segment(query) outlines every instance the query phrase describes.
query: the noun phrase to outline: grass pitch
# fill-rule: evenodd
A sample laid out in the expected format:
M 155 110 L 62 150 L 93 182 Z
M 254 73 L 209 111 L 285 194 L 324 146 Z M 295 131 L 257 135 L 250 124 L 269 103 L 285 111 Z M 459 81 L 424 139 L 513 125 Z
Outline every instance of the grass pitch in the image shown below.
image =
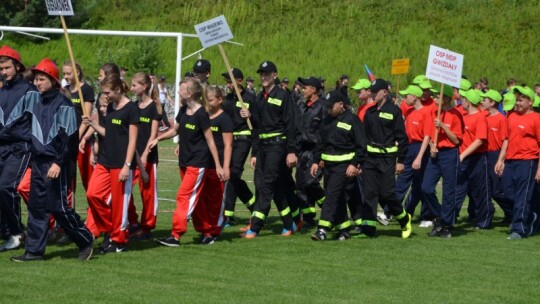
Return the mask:
M 101 255 L 97 253 L 89 262 L 77 261 L 78 250 L 73 244 L 64 247 L 48 245 L 45 262 L 15 263 L 9 261 L 9 257 L 21 254 L 22 250 L 0 253 L 0 267 L 3 273 L 0 279 L 1 303 L 345 303 L 537 303 L 540 292 L 538 286 L 540 279 L 540 236 L 517 241 L 506 241 L 508 228 L 500 224 L 501 214 L 497 213 L 494 229 L 478 231 L 462 221 L 457 227 L 454 238 L 447 240 L 427 238 L 428 228 L 419 228 L 415 221 L 412 238 L 405 240 L 401 239 L 399 225 L 394 221 L 387 227 L 378 226 L 379 236 L 374 239 L 353 239 L 343 242 L 332 241 L 314 242 L 308 237 L 313 231 L 305 231 L 287 238 L 279 236 L 282 224 L 274 208 L 260 237 L 253 240 L 245 240 L 238 237 L 238 226 L 225 229 L 221 240 L 212 246 L 197 245 L 198 236 L 190 226 L 179 248 L 160 247 L 151 240 L 131 243 L 125 253 Z M 159 182 L 160 210 L 155 237 L 169 235 L 175 194 L 180 181 L 172 143 L 161 143 L 160 148 Z M 241 222 L 246 223 L 248 219 L 246 209 L 238 202 L 237 213 Z M 77 194 L 79 211 L 85 210 L 84 193 L 81 189 Z M 247 169 L 246 174 L 250 179 L 253 172 Z M 102 240 L 96 240 L 96 248 Z

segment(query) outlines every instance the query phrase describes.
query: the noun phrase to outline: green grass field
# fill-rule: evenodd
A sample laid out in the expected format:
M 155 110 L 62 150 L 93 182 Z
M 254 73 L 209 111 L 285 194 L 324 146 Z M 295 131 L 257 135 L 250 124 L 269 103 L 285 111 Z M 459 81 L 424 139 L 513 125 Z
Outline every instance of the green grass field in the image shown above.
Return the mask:
M 245 240 L 238 237 L 238 226 L 225 229 L 221 241 L 211 246 L 197 245 L 197 235 L 190 226 L 179 248 L 162 247 L 150 240 L 128 244 L 129 252 L 103 255 L 97 253 L 89 262 L 80 262 L 77 258 L 78 249 L 73 245 L 64 246 L 48 245 L 45 262 L 15 263 L 9 261 L 10 256 L 21 254 L 22 250 L 0 253 L 1 303 L 292 303 L 537 303 L 540 292 L 538 285 L 540 278 L 540 236 L 518 241 L 506 241 L 507 228 L 497 223 L 493 230 L 477 231 L 466 224 L 458 224 L 455 237 L 448 240 L 430 239 L 425 235 L 430 229 L 414 227 L 413 237 L 401 240 L 399 226 L 394 220 L 388 227 L 379 226 L 379 236 L 374 239 L 353 239 L 343 242 L 332 241 L 314 242 L 308 237 L 312 231 L 304 231 L 287 239 L 278 235 L 282 225 L 274 209 L 265 228 L 257 239 Z M 172 142 L 165 142 L 160 145 L 159 185 L 160 211 L 154 237 L 167 236 L 171 226 L 171 212 L 175 206 L 174 199 L 179 180 Z M 84 193 L 79 185 L 77 210 L 85 210 Z M 243 222 L 247 222 L 248 214 L 239 202 L 236 212 Z M 246 176 L 251 179 L 252 171 L 247 169 Z M 495 222 L 499 222 L 501 213 L 497 213 Z

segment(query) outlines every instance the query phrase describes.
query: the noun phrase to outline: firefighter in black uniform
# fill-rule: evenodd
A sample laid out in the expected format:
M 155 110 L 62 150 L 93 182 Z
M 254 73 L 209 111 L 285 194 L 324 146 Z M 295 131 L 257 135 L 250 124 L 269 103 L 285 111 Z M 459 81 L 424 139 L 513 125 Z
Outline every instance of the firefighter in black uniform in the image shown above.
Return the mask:
M 367 140 L 367 157 L 364 163 L 363 174 L 365 201 L 363 215 L 364 219 L 362 228 L 362 232 L 367 236 L 374 236 L 376 231 L 376 214 L 378 202 L 389 207 L 390 212 L 400 224 L 402 228 L 402 237 L 407 238 L 411 235 L 412 231 L 410 214 L 406 213 L 395 194 L 395 175 L 401 173 L 404 168 L 404 160 L 407 153 L 408 140 L 405 130 L 404 122 L 401 110 L 390 100 L 388 83 L 382 79 L 377 79 L 372 82 L 370 89 L 376 105 L 367 110 L 364 118 Z
M 296 170 L 296 190 L 297 201 L 302 213 L 302 218 L 304 222 L 311 226 L 315 226 L 316 222 L 314 218 L 316 214 L 315 203 L 321 206 L 324 200 L 324 192 L 320 185 L 320 181 L 323 173 L 319 171 L 315 176 L 311 176 L 310 170 L 313 163 L 313 155 L 315 148 L 321 141 L 319 129 L 321 123 L 325 115 L 324 100 L 319 97 L 320 81 L 314 77 L 308 78 L 298 78 L 298 82 L 301 84 L 303 96 L 306 101 L 299 104 L 298 109 L 298 137 L 297 141 L 298 163 Z
M 263 89 L 259 94 L 252 112 L 253 120 L 257 127 L 258 137 L 257 144 L 252 148 L 256 149 L 256 157 L 251 159 L 251 164 L 255 166 L 254 178 L 257 191 L 255 204 L 251 219 L 250 229 L 241 235 L 246 238 L 255 238 L 258 234 L 270 209 L 270 203 L 274 197 L 274 193 L 279 190 L 279 180 L 283 172 L 287 172 L 290 168 L 296 165 L 297 159 L 295 152 L 296 145 L 295 141 L 296 125 L 296 109 L 289 94 L 274 83 L 277 76 L 277 67 L 272 61 L 266 61 L 261 63 L 257 71 L 259 73 Z M 282 236 L 289 236 L 297 229 L 284 196 L 277 194 L 274 200 L 284 225 Z
M 249 128 L 246 119 L 250 115 L 249 111 L 250 107 L 255 101 L 256 95 L 249 91 L 244 89 L 242 82 L 244 77 L 242 71 L 237 68 L 232 68 L 232 74 L 235 79 L 231 80 L 228 72 L 221 73 L 226 79 L 228 88 L 232 91 L 225 97 L 223 108 L 232 119 L 234 124 L 233 139 L 233 145 L 231 161 L 231 172 L 229 181 L 225 184 L 224 201 L 224 213 L 225 217 L 223 225 L 229 226 L 234 224 L 234 217 L 235 205 L 237 197 L 246 205 L 248 209 L 252 212 L 255 199 L 254 195 L 251 191 L 242 177 L 244 166 L 252 146 L 252 132 Z M 246 110 L 244 110 L 235 93 L 232 81 L 236 81 L 240 91 Z
M 311 167 L 311 174 L 314 178 L 319 173 L 320 161 L 324 161 L 324 180 L 325 196 L 317 231 L 310 237 L 316 241 L 326 240 L 328 230 L 334 227 L 339 231 L 334 239 L 341 240 L 350 239 L 349 230 L 351 223 L 347 215 L 347 200 L 358 196 L 347 192 L 360 190 L 353 185 L 357 184 L 356 178 L 361 172 L 361 164 L 365 157 L 365 150 L 366 144 L 364 127 L 358 117 L 348 110 L 345 104 L 346 97 L 337 90 L 327 94 L 325 103 L 329 113 L 322 122 L 320 128 L 320 135 L 322 140 L 317 146 L 314 156 L 314 162 Z

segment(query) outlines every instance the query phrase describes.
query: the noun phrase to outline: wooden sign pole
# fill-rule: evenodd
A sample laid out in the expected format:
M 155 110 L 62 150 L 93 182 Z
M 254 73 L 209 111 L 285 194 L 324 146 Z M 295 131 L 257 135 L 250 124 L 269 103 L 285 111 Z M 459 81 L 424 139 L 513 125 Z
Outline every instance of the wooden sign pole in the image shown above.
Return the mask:
M 246 107 L 241 96 L 241 94 L 233 74 L 232 69 L 230 65 L 224 49 L 222 45 L 218 44 L 219 49 L 224 61 L 230 78 L 237 96 L 238 100 L 239 100 L 242 107 L 242 109 L 246 109 Z M 250 130 L 254 129 L 253 128 L 251 122 L 249 118 L 247 118 L 247 123 Z

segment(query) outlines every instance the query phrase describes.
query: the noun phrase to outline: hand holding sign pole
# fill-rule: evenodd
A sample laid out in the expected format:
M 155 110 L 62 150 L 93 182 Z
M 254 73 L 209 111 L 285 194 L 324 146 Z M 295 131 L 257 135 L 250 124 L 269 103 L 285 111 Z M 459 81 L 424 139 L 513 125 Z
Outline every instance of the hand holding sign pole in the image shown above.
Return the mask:
M 224 16 L 220 16 L 196 25 L 195 29 L 203 47 L 206 48 L 217 44 L 225 64 L 237 97 L 243 109 L 247 109 L 244 103 L 239 89 L 235 79 L 230 65 L 224 49 L 220 42 L 223 42 L 232 39 L 233 36 L 227 23 Z M 253 129 L 249 118 L 247 118 L 247 123 L 250 130 Z
M 440 121 L 440 117 L 445 84 L 459 89 L 462 75 L 463 63 L 464 56 L 460 54 L 435 46 L 431 44 L 429 53 L 426 71 L 426 76 L 427 78 L 441 83 L 440 94 L 438 102 L 437 120 Z M 439 128 L 437 128 L 434 137 L 434 144 L 437 145 Z
M 73 16 L 74 14 L 72 5 L 70 0 L 45 0 L 46 6 L 47 6 L 48 14 L 52 16 L 60 16 L 61 21 L 65 36 L 69 54 L 70 58 L 71 65 L 75 79 L 75 83 L 81 102 L 82 111 L 84 116 L 88 116 L 89 113 L 86 113 L 80 82 L 71 45 L 64 16 Z

